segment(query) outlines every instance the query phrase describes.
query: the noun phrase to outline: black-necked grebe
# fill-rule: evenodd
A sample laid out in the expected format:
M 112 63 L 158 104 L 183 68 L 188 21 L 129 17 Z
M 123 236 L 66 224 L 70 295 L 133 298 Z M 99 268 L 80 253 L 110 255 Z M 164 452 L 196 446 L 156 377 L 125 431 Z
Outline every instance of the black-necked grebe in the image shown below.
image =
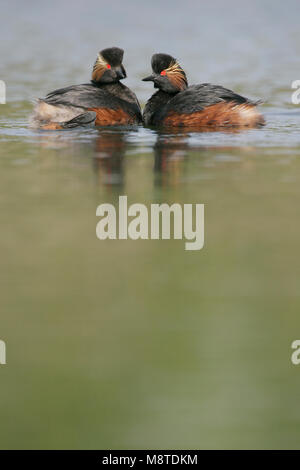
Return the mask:
M 143 81 L 154 81 L 154 87 L 160 89 L 148 101 L 144 109 L 143 118 L 145 124 L 151 126 L 212 128 L 225 127 L 254 127 L 263 125 L 265 122 L 263 117 L 255 108 L 261 101 L 252 101 L 228 89 L 207 83 L 198 85 L 188 86 L 186 74 L 176 60 L 171 55 L 158 53 L 153 55 L 151 63 L 153 74 L 143 79 Z
M 136 96 L 130 89 L 119 82 L 127 76 L 122 62 L 124 51 L 116 46 L 102 50 L 99 54 L 93 68 L 91 83 L 71 86 L 53 91 L 44 98 L 38 100 L 31 118 L 31 126 L 49 130 L 71 128 L 92 123 L 99 126 L 124 125 L 141 123 L 142 119 L 140 106 Z

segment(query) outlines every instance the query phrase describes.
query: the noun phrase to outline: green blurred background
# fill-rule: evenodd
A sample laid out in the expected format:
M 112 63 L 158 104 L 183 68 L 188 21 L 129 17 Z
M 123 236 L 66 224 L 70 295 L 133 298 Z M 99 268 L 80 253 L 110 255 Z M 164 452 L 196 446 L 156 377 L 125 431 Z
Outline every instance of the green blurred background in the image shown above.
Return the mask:
M 0 366 L 0 445 L 1 449 L 31 448 L 109 449 L 300 448 L 299 369 L 291 363 L 291 342 L 300 337 L 299 282 L 300 112 L 290 101 L 292 80 L 299 79 L 299 3 L 295 1 L 223 2 L 215 0 L 207 4 L 195 1 L 142 4 L 137 1 L 110 4 L 90 0 L 85 3 L 60 1 L 45 5 L 34 1 L 6 1 L 0 47 L 2 67 L 0 78 L 7 82 L 7 104 L 0 106 L 0 197 L 1 295 L 0 337 L 7 345 L 7 366 Z M 161 51 L 177 55 L 182 61 L 192 82 L 210 81 L 228 86 L 245 95 L 269 100 L 262 110 L 268 122 L 267 128 L 238 133 L 160 134 L 146 129 L 102 130 L 90 129 L 56 133 L 36 132 L 27 128 L 30 100 L 60 86 L 88 81 L 92 64 L 98 49 L 115 44 L 125 48 L 125 62 L 130 84 L 144 104 L 153 89 L 139 81 L 149 71 L 151 53 Z M 129 201 L 149 205 L 154 202 L 205 203 L 205 248 L 198 252 L 185 252 L 183 241 L 101 241 L 96 238 L 96 207 L 103 202 L 116 204 L 123 193 Z M 16 8 L 22 13 L 18 19 L 11 19 Z

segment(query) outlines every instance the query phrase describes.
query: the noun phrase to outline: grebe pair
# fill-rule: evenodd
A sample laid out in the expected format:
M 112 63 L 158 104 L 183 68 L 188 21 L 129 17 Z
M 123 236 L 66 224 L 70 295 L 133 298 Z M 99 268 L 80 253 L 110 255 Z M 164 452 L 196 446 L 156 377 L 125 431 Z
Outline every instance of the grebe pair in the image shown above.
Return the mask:
M 93 68 L 91 83 L 66 87 L 49 93 L 44 99 L 40 99 L 35 107 L 31 122 L 34 127 L 49 130 L 66 129 L 93 123 L 97 126 L 126 125 L 143 123 L 147 126 L 198 128 L 245 127 L 257 127 L 265 124 L 263 116 L 257 111 L 256 107 L 259 101 L 252 101 L 225 88 L 207 83 L 198 85 L 188 86 L 186 75 L 176 59 L 167 54 L 154 54 L 152 58 L 152 74 L 142 81 L 152 81 L 158 90 L 147 102 L 142 116 L 140 106 L 136 96 L 130 89 L 119 82 L 126 77 L 126 72 L 122 63 L 124 51 L 116 47 L 102 50 L 99 54 Z

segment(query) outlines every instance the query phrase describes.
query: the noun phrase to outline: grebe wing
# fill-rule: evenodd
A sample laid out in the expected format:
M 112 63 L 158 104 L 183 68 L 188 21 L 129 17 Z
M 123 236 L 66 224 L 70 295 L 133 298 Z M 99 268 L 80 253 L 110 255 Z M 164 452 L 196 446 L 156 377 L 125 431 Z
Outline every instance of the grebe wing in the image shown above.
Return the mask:
M 42 100 L 48 104 L 56 106 L 69 106 L 87 109 L 100 109 L 105 108 L 115 110 L 121 109 L 132 116 L 137 116 L 141 121 L 141 113 L 140 106 L 135 95 L 128 89 L 133 96 L 133 99 L 129 101 L 122 99 L 122 97 L 110 93 L 108 89 L 103 89 L 92 84 L 84 84 L 80 85 L 76 85 L 63 88 L 54 91 L 50 93 Z
M 201 111 L 207 107 L 218 103 L 231 101 L 237 104 L 243 104 L 245 103 L 254 105 L 259 103 L 250 100 L 232 91 L 221 86 L 205 83 L 203 84 L 190 86 L 185 90 L 179 93 L 172 98 L 166 106 L 165 110 L 166 112 L 173 111 L 180 113 L 187 114 Z
M 141 109 L 140 104 L 136 95 L 133 91 L 124 85 L 122 83 L 122 86 L 126 92 L 126 93 L 128 97 L 128 101 L 134 103 L 136 105 L 137 105 L 138 110 L 141 112 Z
M 91 84 L 83 84 L 81 85 L 75 85 L 55 90 L 47 95 L 42 101 L 55 106 L 58 105 L 71 106 L 83 108 L 102 107 L 109 107 L 113 109 L 114 105 L 117 109 L 117 104 L 115 101 L 113 96 L 105 91 Z

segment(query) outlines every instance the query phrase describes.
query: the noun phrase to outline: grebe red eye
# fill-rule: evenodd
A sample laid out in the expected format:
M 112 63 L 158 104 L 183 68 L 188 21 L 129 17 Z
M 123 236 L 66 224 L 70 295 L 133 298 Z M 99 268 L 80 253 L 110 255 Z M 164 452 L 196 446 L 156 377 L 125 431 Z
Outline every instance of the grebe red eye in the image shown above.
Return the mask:
M 111 69 L 111 65 L 109 64 L 107 64 L 107 69 Z
M 164 75 L 162 76 L 166 75 L 166 71 L 164 69 L 161 73 L 161 75 Z

